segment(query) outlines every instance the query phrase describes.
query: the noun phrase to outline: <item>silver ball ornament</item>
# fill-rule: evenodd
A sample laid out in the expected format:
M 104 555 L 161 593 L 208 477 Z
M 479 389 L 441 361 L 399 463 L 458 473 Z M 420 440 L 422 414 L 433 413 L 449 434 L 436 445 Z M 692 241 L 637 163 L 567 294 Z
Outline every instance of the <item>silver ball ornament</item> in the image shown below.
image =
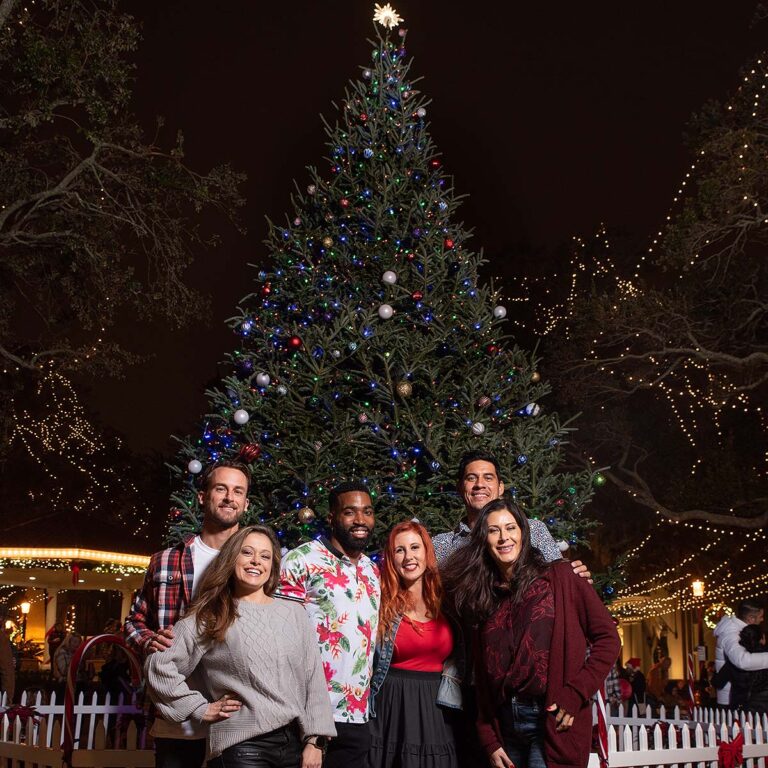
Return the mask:
M 269 375 L 265 372 L 257 373 L 256 380 L 257 386 L 264 388 L 269 386 L 271 379 Z
M 420 107 L 416 110 L 416 114 L 418 117 L 423 119 L 426 115 L 427 111 L 424 107 Z
M 335 359 L 337 359 L 341 357 L 341 351 L 336 349 L 331 351 L 331 356 Z
M 198 474 L 202 471 L 203 465 L 198 459 L 194 459 L 189 462 L 187 467 L 189 472 L 193 474 Z
M 233 415 L 233 419 L 237 425 L 245 425 L 249 421 L 250 417 L 249 413 L 243 409 L 237 409 Z
M 394 285 L 397 281 L 397 275 L 393 270 L 388 270 L 383 273 L 382 277 L 382 281 L 386 284 L 390 285 Z
M 362 77 L 365 79 L 370 79 L 372 76 L 372 71 L 369 69 L 364 69 L 362 72 Z
M 391 318 L 394 314 L 394 310 L 392 306 L 388 304 L 381 304 L 378 309 L 378 314 L 381 319 L 387 320 Z
M 285 385 L 281 384 L 277 386 L 276 390 L 279 395 L 283 396 L 287 395 L 288 391 L 287 387 Z
M 473 433 L 478 436 L 483 434 L 486 428 L 484 424 L 480 422 L 473 423 L 471 428 Z
M 317 190 L 315 185 L 314 184 L 310 184 L 307 188 L 307 192 L 310 196 L 315 194 Z
M 506 317 L 507 313 L 507 308 L 501 305 L 499 305 L 493 308 L 493 314 L 494 318 L 498 319 L 502 319 Z

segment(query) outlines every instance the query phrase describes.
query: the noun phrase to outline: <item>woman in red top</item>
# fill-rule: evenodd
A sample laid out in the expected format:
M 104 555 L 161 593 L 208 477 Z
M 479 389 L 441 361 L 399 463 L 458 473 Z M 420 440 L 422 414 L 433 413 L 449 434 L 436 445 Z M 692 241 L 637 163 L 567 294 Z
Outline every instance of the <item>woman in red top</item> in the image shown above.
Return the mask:
M 517 506 L 502 498 L 485 505 L 471 533 L 469 544 L 451 556 L 443 572 L 446 585 L 458 614 L 466 617 L 476 626 L 475 669 L 479 710 L 478 734 L 494 768 L 582 768 L 587 765 L 591 742 L 592 722 L 590 699 L 602 685 L 621 648 L 614 622 L 592 587 L 585 580 L 575 576 L 569 563 L 559 561 L 548 565 L 531 545 L 528 519 Z
M 369 768 L 458 768 L 450 711 L 441 706 L 456 707 L 459 703 L 440 697 L 444 669 L 454 647 L 453 632 L 450 624 L 440 609 L 442 589 L 433 547 L 426 529 L 416 521 L 397 524 L 393 529 L 386 544 L 381 571 L 382 590 L 378 640 L 374 675 L 371 688 L 372 744 L 369 754 Z

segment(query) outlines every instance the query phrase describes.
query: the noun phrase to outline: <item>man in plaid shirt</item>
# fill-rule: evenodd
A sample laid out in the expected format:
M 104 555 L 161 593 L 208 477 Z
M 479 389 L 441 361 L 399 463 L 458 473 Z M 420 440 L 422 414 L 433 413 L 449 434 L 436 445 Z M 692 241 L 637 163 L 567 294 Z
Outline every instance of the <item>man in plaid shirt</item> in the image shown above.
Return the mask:
M 250 477 L 249 467 L 238 461 L 221 461 L 208 467 L 201 477 L 198 498 L 203 514 L 202 529 L 198 535 L 191 534 L 176 546 L 155 553 L 150 561 L 144 583 L 135 598 L 124 628 L 126 642 L 144 657 L 151 653 L 164 650 L 171 645 L 173 625 L 182 617 L 195 595 L 203 573 L 228 538 L 237 531 L 248 504 L 247 496 Z M 154 721 L 151 732 L 155 740 L 157 768 L 197 768 L 205 763 L 206 752 L 206 732 L 195 728 L 190 722 L 175 724 L 158 718 Z M 194 673 L 188 682 L 195 686 Z

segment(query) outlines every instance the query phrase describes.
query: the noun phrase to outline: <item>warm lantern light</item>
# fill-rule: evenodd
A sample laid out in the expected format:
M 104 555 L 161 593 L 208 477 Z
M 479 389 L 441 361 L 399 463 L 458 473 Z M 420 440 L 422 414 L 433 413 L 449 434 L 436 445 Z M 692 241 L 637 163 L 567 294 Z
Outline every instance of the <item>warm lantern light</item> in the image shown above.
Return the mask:
M 691 586 L 694 597 L 703 597 L 705 593 L 705 583 L 701 580 L 697 579 L 692 582 Z
M 25 601 L 20 604 L 20 608 L 22 615 L 26 615 L 30 613 L 31 606 L 30 602 Z

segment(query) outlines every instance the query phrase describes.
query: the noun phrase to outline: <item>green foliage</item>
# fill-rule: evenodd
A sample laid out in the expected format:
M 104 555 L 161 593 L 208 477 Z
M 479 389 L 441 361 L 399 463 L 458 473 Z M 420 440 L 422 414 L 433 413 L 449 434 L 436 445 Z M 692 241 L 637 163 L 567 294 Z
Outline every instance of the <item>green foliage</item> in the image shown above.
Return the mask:
M 416 516 L 434 532 L 452 527 L 463 512 L 455 494 L 455 474 L 461 455 L 469 449 L 485 449 L 498 456 L 507 488 L 530 515 L 546 519 L 557 537 L 578 541 L 589 523 L 581 514 L 591 494 L 591 472 L 562 472 L 562 449 L 572 429 L 538 403 L 550 392 L 536 372 L 536 357 L 515 345 L 501 318 L 493 316 L 499 292 L 477 280 L 483 256 L 469 248 L 470 233 L 457 218 L 459 199 L 428 131 L 425 97 L 417 88 L 401 41 L 380 36 L 373 44 L 372 63 L 347 89 L 335 124 L 326 124 L 328 154 L 326 171 L 309 168 L 309 184 L 292 197 L 293 210 L 282 225 L 270 223 L 266 246 L 273 267 L 259 272 L 256 289 L 244 299 L 231 324 L 241 343 L 231 355 L 232 373 L 208 393 L 211 405 L 199 438 L 185 441 L 175 470 L 183 486 L 176 495 L 171 539 L 198 528 L 200 521 L 187 464 L 193 458 L 204 463 L 245 450 L 261 452 L 252 462 L 251 514 L 276 526 L 287 545 L 317 534 L 331 488 L 344 479 L 365 478 L 376 504 L 379 534 L 400 520 Z M 297 508 L 312 508 L 319 518 L 309 525 L 298 520 Z M 242 408 L 251 418 L 245 426 L 236 425 L 233 414 Z M 385 282 L 384 271 L 396 272 L 396 283 Z M 385 304 L 395 311 L 392 317 L 380 316 Z M 263 372 L 271 378 L 267 387 L 258 382 Z

